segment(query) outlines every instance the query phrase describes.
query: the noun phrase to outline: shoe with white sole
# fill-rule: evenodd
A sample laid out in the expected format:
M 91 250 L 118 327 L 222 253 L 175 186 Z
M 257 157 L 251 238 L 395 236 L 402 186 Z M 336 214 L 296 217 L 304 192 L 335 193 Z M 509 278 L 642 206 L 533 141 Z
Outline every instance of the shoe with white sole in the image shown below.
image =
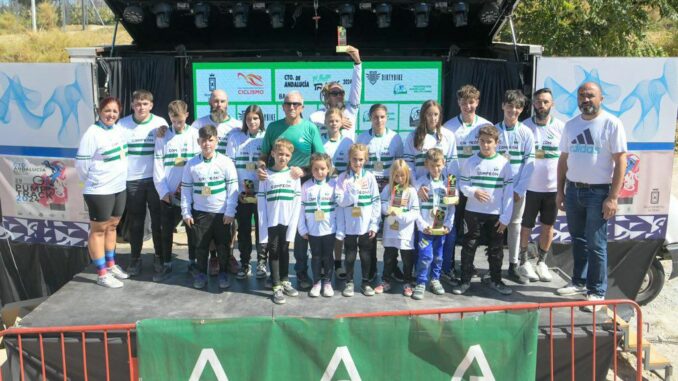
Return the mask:
M 568 283 L 565 287 L 560 288 L 556 290 L 556 294 L 563 296 L 568 296 L 575 295 L 584 294 L 588 291 L 585 285 L 577 285 L 572 283 Z
M 319 281 L 314 284 L 309 292 L 309 296 L 312 297 L 316 297 L 320 296 L 321 292 L 321 282 Z
M 607 307 L 604 305 L 587 305 L 581 308 L 581 309 L 586 312 L 596 312 L 602 310 Z M 605 297 L 593 294 L 589 294 L 587 295 L 586 296 L 586 300 L 592 302 L 594 302 L 603 301 Z
M 536 266 L 536 273 L 538 276 L 540 281 L 545 282 L 551 282 L 552 280 L 552 275 L 547 265 L 542 261 L 543 262 L 539 262 Z
M 539 277 L 535 271 L 533 266 L 532 265 L 528 260 L 524 264 L 519 266 L 516 271 L 520 277 L 524 277 L 525 278 L 530 282 L 534 282 L 539 281 Z
M 107 271 L 112 274 L 115 278 L 120 279 L 128 279 L 130 275 L 123 271 L 121 267 L 117 264 L 107 268 Z
M 105 275 L 101 276 L 98 277 L 97 284 L 108 288 L 119 288 L 123 287 L 124 283 L 114 277 L 112 273 L 106 273 Z

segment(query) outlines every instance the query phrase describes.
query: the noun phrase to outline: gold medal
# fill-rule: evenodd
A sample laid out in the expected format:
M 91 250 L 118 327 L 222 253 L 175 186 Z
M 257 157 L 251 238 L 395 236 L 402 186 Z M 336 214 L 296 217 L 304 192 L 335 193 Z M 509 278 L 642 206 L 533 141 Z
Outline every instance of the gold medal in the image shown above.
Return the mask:
M 463 154 L 466 155 L 471 155 L 472 153 L 472 147 L 470 146 L 464 146 L 463 149 Z
M 399 223 L 396 221 L 394 221 L 390 226 L 389 224 L 390 229 L 395 230 L 399 230 Z
M 362 216 L 361 208 L 356 206 L 354 206 L 351 213 L 352 215 L 352 217 L 357 218 Z
M 543 149 L 537 149 L 535 153 L 535 158 L 538 159 L 544 159 L 545 155 L 545 150 Z
M 202 196 L 207 196 L 211 195 L 212 192 L 210 187 L 208 186 L 203 186 L 201 192 Z
M 325 219 L 325 215 L 323 211 L 319 209 L 317 210 L 316 210 L 314 214 L 316 223 L 317 222 L 326 220 Z
M 180 167 L 185 165 L 186 161 L 186 159 L 182 157 L 176 157 L 174 161 L 175 166 L 176 166 Z
M 253 162 L 247 162 L 245 166 L 246 170 L 251 171 L 255 171 L 256 169 L 256 164 Z
M 511 154 L 507 151 L 502 155 L 509 161 L 511 160 Z

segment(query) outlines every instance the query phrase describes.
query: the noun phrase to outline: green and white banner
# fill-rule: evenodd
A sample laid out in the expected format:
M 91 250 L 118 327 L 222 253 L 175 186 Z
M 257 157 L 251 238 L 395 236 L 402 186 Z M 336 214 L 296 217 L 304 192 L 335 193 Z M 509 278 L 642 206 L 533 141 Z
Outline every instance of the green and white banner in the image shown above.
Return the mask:
M 282 317 L 274 318 L 257 317 L 216 320 L 173 320 L 151 319 L 138 323 L 137 331 L 140 380 L 231 380 L 322 380 L 405 380 L 450 381 L 535 380 L 537 340 L 538 311 L 516 313 L 495 313 L 458 320 L 437 320 L 429 318 L 390 317 L 374 318 L 327 319 Z
M 321 107 L 320 91 L 325 82 L 338 81 L 343 85 L 348 95 L 349 89 L 352 83 L 353 63 L 346 61 L 341 62 L 193 62 L 194 114 L 196 118 L 210 113 L 208 102 L 212 89 L 224 89 L 229 95 L 229 115 L 237 115 L 240 120 L 244 111 L 249 105 L 256 104 L 262 107 L 266 124 L 284 117 L 282 102 L 285 95 L 292 90 L 299 91 L 305 100 L 305 115 L 311 113 Z M 364 61 L 362 67 L 362 88 L 360 100 L 360 116 L 357 120 L 357 132 L 370 129 L 368 110 L 372 104 L 381 103 L 388 107 L 388 128 L 404 135 L 414 129 L 418 123 L 421 104 L 428 99 L 442 101 L 442 61 Z

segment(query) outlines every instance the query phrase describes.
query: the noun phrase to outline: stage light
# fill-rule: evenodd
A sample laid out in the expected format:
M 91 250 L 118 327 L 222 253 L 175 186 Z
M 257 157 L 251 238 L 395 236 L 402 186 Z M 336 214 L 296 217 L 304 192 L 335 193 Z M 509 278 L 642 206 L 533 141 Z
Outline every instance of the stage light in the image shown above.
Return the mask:
M 134 5 L 129 5 L 124 9 L 123 14 L 123 20 L 131 24 L 142 24 L 144 17 L 143 9 L 138 5 L 132 4 Z
M 173 8 L 167 3 L 158 3 L 154 5 L 152 9 L 152 13 L 156 15 L 156 25 L 158 29 L 165 29 L 169 28 L 171 15 Z
M 271 21 L 271 26 L 275 29 L 284 27 L 285 17 L 285 5 L 281 3 L 274 3 L 269 5 L 267 11 L 269 14 Z
M 485 3 L 482 8 L 479 14 L 479 19 L 483 24 L 488 25 L 494 24 L 498 20 L 500 16 L 500 10 L 498 5 L 496 1 L 490 1 L 492 2 Z
M 453 19 L 455 27 L 462 27 L 468 25 L 468 7 L 466 3 L 462 1 L 458 1 L 460 2 L 455 3 L 453 9 Z
M 233 23 L 235 28 L 243 28 L 247 27 L 249 8 L 248 4 L 240 3 L 236 3 L 232 10 L 233 16 Z
M 368 11 L 372 9 L 372 4 L 369 2 L 360 2 L 358 6 L 359 6 L 359 9 L 364 11 Z
M 196 4 L 193 9 L 194 15 L 194 23 L 197 29 L 202 29 L 209 27 L 209 18 L 210 8 L 209 4 L 200 2 Z
M 340 24 L 345 28 L 351 28 L 353 25 L 355 9 L 354 5 L 346 3 L 339 7 L 338 11 L 340 18 Z
M 415 26 L 418 28 L 424 28 L 428 27 L 429 23 L 430 6 L 426 3 L 420 3 L 415 5 L 414 9 L 415 21 Z
M 176 4 L 176 8 L 177 10 L 186 11 L 190 10 L 190 4 L 187 2 L 177 2 Z
M 374 11 L 377 17 L 377 22 L 378 28 L 386 28 L 390 27 L 391 19 L 391 5 L 385 3 L 381 3 L 376 7 Z

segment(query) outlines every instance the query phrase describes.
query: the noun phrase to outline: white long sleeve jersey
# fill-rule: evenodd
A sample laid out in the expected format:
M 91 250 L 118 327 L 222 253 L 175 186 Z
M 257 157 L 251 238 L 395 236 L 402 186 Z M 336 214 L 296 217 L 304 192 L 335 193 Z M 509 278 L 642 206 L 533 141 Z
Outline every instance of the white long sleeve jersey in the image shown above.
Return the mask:
M 197 132 L 193 129 L 189 128 L 185 128 L 181 133 L 177 133 L 171 126 L 167 131 L 164 137 L 156 139 L 155 145 L 154 166 L 153 178 L 155 187 L 160 198 L 167 194 L 174 195 L 180 188 L 183 175 L 184 169 L 188 161 L 200 152 L 200 148 L 197 142 Z
M 338 207 L 343 210 L 337 216 L 343 216 L 343 223 L 337 223 L 337 239 L 343 240 L 346 235 L 361 235 L 371 231 L 377 232 L 379 228 L 379 223 L 381 215 L 380 200 L 380 196 L 376 179 L 373 174 L 363 168 L 360 178 L 355 177 L 353 171 L 348 171 L 339 175 L 335 189 Z M 353 217 L 353 208 L 358 208 L 360 211 L 360 217 Z
M 459 168 L 463 167 L 466 160 L 479 152 L 478 137 L 477 135 L 479 127 L 488 124 L 493 124 L 481 116 L 476 115 L 472 123 L 468 124 L 464 122 L 460 114 L 456 117 L 451 119 L 444 124 L 443 127 L 448 129 L 455 134 L 457 150 L 459 164 Z
M 217 153 L 226 154 L 227 141 L 227 137 L 230 132 L 235 129 L 241 129 L 243 122 L 230 116 L 220 123 L 212 122 L 211 115 L 208 114 L 194 121 L 191 127 L 197 130 L 207 125 L 214 125 L 217 129 L 217 136 L 218 140 Z
M 392 206 L 402 207 L 402 214 L 395 216 L 388 216 L 385 218 L 382 236 L 384 247 L 393 247 L 402 250 L 414 250 L 414 234 L 416 223 L 420 215 L 418 195 L 415 188 L 411 186 L 403 190 L 399 205 Z M 389 208 L 393 202 L 393 193 L 389 185 L 385 186 L 381 193 L 381 211 L 383 215 L 387 215 Z
M 362 64 L 353 64 L 352 80 L 347 102 L 345 102 L 345 107 L 342 114 L 352 122 L 352 129 L 343 131 L 344 136 L 348 137 L 354 141 L 356 137 L 355 132 L 357 128 L 357 116 L 359 112 L 360 101 L 362 89 Z M 324 106 L 309 115 L 309 120 L 317 126 L 322 134 L 326 134 L 325 119 L 326 108 Z
M 373 173 L 378 180 L 382 181 L 389 179 L 391 167 L 394 160 L 403 157 L 403 144 L 402 139 L 399 134 L 387 128 L 384 134 L 378 136 L 374 134 L 372 129 L 362 133 L 358 136 L 357 143 L 366 144 L 369 152 L 369 160 L 364 166 Z
M 89 127 L 82 137 L 79 146 L 76 156 L 76 168 L 80 178 L 85 184 L 83 193 L 97 195 L 114 194 L 126 189 L 127 165 L 127 145 L 123 128 L 116 124 L 109 128 L 98 122 Z
M 252 190 L 253 194 L 257 192 L 259 185 L 259 180 L 256 171 L 256 163 L 261 153 L 261 148 L 265 131 L 259 131 L 254 137 L 240 129 L 233 129 L 226 138 L 227 142 L 225 155 L 234 160 L 236 169 L 238 174 L 239 186 L 241 192 L 246 192 L 245 180 L 253 186 Z
M 156 128 L 163 126 L 168 126 L 167 120 L 154 114 L 150 114 L 149 119 L 143 122 L 139 123 L 134 120 L 133 114 L 123 118 L 118 122 L 125 130 L 128 147 L 128 158 L 127 181 L 152 178 L 154 169 L 154 155 L 156 135 Z
M 409 166 L 416 179 L 428 174 L 425 164 L 426 153 L 433 148 L 437 148 L 441 150 L 445 157 L 445 167 L 448 172 L 456 175 L 459 173 L 456 141 L 454 134 L 448 130 L 442 127 L 440 141 L 435 134 L 428 133 L 425 137 L 421 149 L 417 149 L 414 145 L 415 131 L 412 131 L 407 137 L 404 144 L 404 148 L 403 157 Z
M 513 177 L 513 192 L 518 194 L 519 196 L 524 197 L 531 177 L 534 169 L 535 153 L 535 147 L 534 136 L 530 128 L 519 122 L 513 127 L 507 128 L 502 121 L 495 126 L 499 132 L 499 141 L 497 147 L 497 152 L 503 155 L 509 154 Z
M 336 233 L 336 210 L 337 206 L 336 202 L 335 189 L 336 183 L 335 179 L 330 179 L 320 182 L 314 179 L 309 179 L 302 185 L 301 194 L 301 200 L 303 211 L 299 216 L 298 232 L 302 236 L 306 234 L 316 237 L 323 236 Z M 323 218 L 319 220 L 318 210 Z
M 330 140 L 326 134 L 322 134 L 321 137 L 323 143 L 323 147 L 326 153 L 330 156 L 333 165 L 336 169 L 338 173 L 344 172 L 348 168 L 349 154 L 349 150 L 354 141 L 351 138 L 342 136 L 336 140 Z
M 451 230 L 453 226 L 455 210 L 455 205 L 446 205 L 442 202 L 447 193 L 445 180 L 445 176 L 442 174 L 439 180 L 432 179 L 430 175 L 426 174 L 416 180 L 415 187 L 417 190 L 423 187 L 428 187 L 428 201 L 420 200 L 420 215 L 417 221 L 417 225 L 420 231 L 432 226 L 434 221 L 433 213 L 441 210 L 445 212 L 443 219 L 443 226 Z
M 234 164 L 228 157 L 216 152 L 211 159 L 206 159 L 200 154 L 190 159 L 184 169 L 181 188 L 181 208 L 184 219 L 191 216 L 191 208 L 200 211 L 214 213 L 222 213 L 230 218 L 235 216 L 238 197 L 238 185 L 237 174 Z
M 296 234 L 301 206 L 301 187 L 299 179 L 293 179 L 289 169 L 281 171 L 275 171 L 269 168 L 267 171 L 268 176 L 266 180 L 260 182 L 259 187 L 257 206 L 259 227 L 259 235 L 261 243 L 268 243 L 268 228 L 283 225 L 288 227 L 287 232 L 286 241 L 293 242 Z
M 466 206 L 466 211 L 495 215 L 499 215 L 499 219 L 501 223 L 507 225 L 510 221 L 513 208 L 513 177 L 510 164 L 506 158 L 496 152 L 494 156 L 486 158 L 479 154 L 475 155 L 468 159 L 463 168 L 460 180 L 462 190 L 468 198 Z M 491 199 L 487 202 L 483 203 L 476 199 L 474 196 L 476 190 L 482 190 L 488 193 Z

